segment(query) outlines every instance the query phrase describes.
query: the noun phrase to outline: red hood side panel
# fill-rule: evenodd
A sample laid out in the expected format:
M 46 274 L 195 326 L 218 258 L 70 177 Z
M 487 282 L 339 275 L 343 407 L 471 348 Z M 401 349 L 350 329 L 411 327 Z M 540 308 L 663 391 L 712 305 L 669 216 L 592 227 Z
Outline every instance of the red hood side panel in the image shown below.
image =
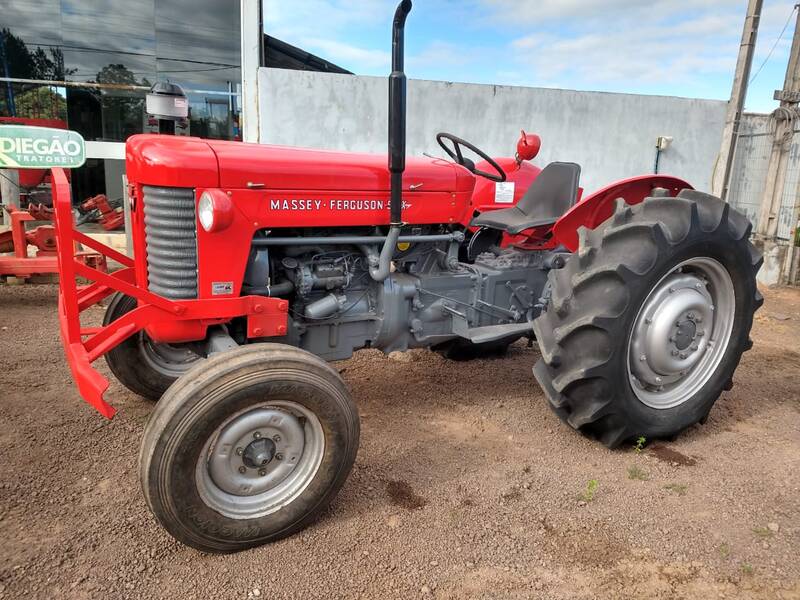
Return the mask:
M 174 187 L 244 189 L 252 187 L 275 190 L 390 192 L 390 177 L 385 154 L 349 153 L 266 145 L 151 134 L 130 136 L 126 144 L 127 175 L 132 183 Z M 404 177 L 404 188 L 426 192 L 472 192 L 476 178 L 464 168 L 441 159 L 408 157 Z
M 350 153 L 267 145 L 217 141 L 208 141 L 209 145 L 217 155 L 220 167 L 220 186 L 227 189 L 246 188 L 249 184 L 262 184 L 266 189 L 287 190 L 311 190 L 390 191 L 390 178 L 386 154 Z M 408 157 L 404 179 L 407 186 L 421 184 L 420 191 L 457 191 L 473 184 L 463 180 L 465 174 L 472 181 L 472 176 L 463 169 L 443 160 Z
M 170 136 L 154 134 L 142 134 L 131 136 L 126 143 L 126 169 L 128 180 L 132 183 L 157 186 L 194 188 L 199 187 L 217 187 L 219 183 L 219 168 L 216 156 L 205 140 L 193 137 Z

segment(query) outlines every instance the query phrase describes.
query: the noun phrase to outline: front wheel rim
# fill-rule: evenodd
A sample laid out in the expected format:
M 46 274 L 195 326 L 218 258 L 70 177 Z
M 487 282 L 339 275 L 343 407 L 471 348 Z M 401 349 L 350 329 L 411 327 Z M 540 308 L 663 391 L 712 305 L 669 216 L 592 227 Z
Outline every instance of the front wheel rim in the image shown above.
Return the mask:
M 154 342 L 142 331 L 138 338 L 139 350 L 146 364 L 154 371 L 168 378 L 178 378 L 192 368 L 201 357 L 186 344 L 176 345 Z
M 247 408 L 226 419 L 214 432 L 204 446 L 196 466 L 195 477 L 199 493 L 205 504 L 223 516 L 233 519 L 255 519 L 274 513 L 295 500 L 308 486 L 316 475 L 324 455 L 324 432 L 318 417 L 304 405 L 289 401 L 271 401 Z
M 655 285 L 637 315 L 628 343 L 628 374 L 635 396 L 648 407 L 661 410 L 677 407 L 694 397 L 710 380 L 721 363 L 731 341 L 736 306 L 733 282 L 727 269 L 716 260 L 709 257 L 695 257 L 679 264 Z

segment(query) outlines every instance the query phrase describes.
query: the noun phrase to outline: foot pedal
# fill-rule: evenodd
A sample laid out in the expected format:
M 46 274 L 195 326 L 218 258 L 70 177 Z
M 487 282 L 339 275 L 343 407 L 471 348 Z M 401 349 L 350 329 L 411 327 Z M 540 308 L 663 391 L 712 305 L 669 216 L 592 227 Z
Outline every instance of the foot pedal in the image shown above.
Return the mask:
M 498 341 L 503 339 L 532 333 L 532 323 L 527 322 L 523 323 L 519 323 L 496 325 L 473 328 L 468 328 L 461 330 L 457 327 L 454 329 L 456 334 L 477 344 Z

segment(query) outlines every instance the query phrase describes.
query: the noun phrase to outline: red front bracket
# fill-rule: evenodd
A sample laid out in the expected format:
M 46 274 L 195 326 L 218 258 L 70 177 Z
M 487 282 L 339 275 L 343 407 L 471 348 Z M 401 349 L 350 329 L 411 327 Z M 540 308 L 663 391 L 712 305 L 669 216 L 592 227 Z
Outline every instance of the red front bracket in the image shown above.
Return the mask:
M 131 336 L 137 334 L 151 324 L 174 322 L 197 322 L 204 326 L 227 322 L 236 317 L 247 317 L 248 337 L 264 337 L 286 335 L 288 320 L 288 302 L 283 299 L 254 296 L 174 301 L 152 293 L 144 287 L 137 285 L 133 259 L 97 241 L 74 229 L 69 184 L 63 169 L 53 169 L 53 195 L 58 253 L 59 279 L 59 313 L 61 337 L 71 372 L 82 397 L 108 419 L 114 416 L 116 410 L 102 398 L 109 385 L 108 380 L 91 366 L 93 362 Z M 118 291 L 137 299 L 138 307 L 105 326 L 81 327 L 80 313 Z M 79 260 L 73 250 L 77 241 L 124 266 L 114 273 L 105 273 Z M 91 281 L 90 285 L 78 286 L 77 276 Z

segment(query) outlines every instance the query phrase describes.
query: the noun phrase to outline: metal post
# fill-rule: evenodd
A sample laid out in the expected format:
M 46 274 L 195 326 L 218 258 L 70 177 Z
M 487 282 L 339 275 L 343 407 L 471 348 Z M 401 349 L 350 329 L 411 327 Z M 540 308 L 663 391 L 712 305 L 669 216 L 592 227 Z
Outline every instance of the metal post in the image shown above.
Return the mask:
M 723 199 L 727 198 L 737 139 L 749 82 L 753 58 L 757 39 L 763 0 L 750 0 L 748 7 L 730 100 L 728 105 L 720 152 L 712 183 L 712 193 Z
M 0 172 L 0 202 L 7 206 L 12 204 L 19 207 L 19 199 L 20 195 L 19 182 L 19 172 L 15 169 L 2 169 Z M 7 218 L 5 210 L 0 209 L 0 224 L 10 224 L 10 218 Z
M 263 29 L 262 6 L 261 0 L 240 0 L 241 38 L 241 75 L 242 79 L 241 118 L 242 141 L 256 143 L 260 142 L 260 121 L 258 78 L 259 69 L 262 65 L 263 55 Z

